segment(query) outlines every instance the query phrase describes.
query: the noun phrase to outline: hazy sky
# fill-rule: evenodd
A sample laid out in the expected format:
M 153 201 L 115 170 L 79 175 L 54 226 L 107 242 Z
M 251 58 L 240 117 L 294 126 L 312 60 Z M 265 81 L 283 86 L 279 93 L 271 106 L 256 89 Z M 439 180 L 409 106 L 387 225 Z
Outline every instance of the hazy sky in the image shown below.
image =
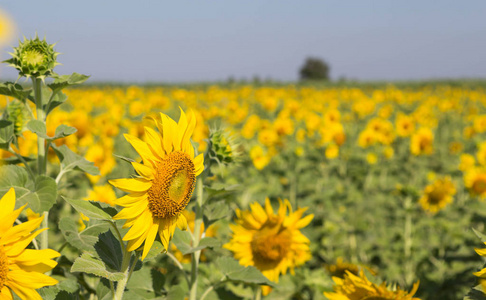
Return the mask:
M 175 82 L 223 80 L 230 77 L 251 79 L 254 75 L 280 80 L 297 80 L 298 70 L 307 56 L 321 57 L 330 64 L 333 80 L 343 76 L 354 79 L 371 80 L 383 79 L 388 80 L 404 79 L 486 77 L 486 0 L 470 1 L 407 1 L 385 0 L 381 1 L 265 0 L 134 1 L 92 0 L 75 1 L 63 0 L 30 1 L 7 0 L 0 2 L 0 8 L 9 13 L 17 24 L 19 36 L 45 35 L 50 43 L 57 42 L 56 51 L 64 53 L 58 59 L 63 65 L 55 69 L 60 74 L 76 72 L 92 75 L 92 82 L 109 80 L 131 82 L 158 81 Z M 16 78 L 16 72 L 3 64 L 0 68 L 0 77 Z M 10 51 L 10 47 L 4 47 L 0 56 L 2 60 L 7 58 L 6 51 Z

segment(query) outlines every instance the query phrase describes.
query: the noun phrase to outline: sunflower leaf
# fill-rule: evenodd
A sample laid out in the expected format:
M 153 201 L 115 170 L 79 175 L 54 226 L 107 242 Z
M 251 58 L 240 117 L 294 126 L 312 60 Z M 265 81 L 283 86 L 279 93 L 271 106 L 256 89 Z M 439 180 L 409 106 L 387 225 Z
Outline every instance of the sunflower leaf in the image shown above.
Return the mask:
M 0 149 L 8 150 L 10 142 L 13 140 L 14 134 L 14 125 L 11 121 L 5 120 L 0 120 Z
M 122 258 L 123 256 L 119 241 L 116 238 L 111 232 L 112 231 L 107 231 L 107 232 L 100 234 L 98 238 L 98 242 L 94 246 L 95 250 L 102 261 L 110 268 L 114 270 L 120 270 L 122 263 Z
M 481 239 L 482 242 L 485 243 L 486 243 L 486 235 L 477 230 L 473 228 L 472 229 L 473 231 L 478 238 Z
M 55 202 L 57 197 L 57 186 L 55 180 L 49 177 L 41 175 L 36 177 L 34 182 L 29 179 L 27 171 L 22 167 L 11 165 L 8 165 L 0 167 L 0 196 L 3 196 L 12 186 L 15 190 L 16 194 L 16 206 L 17 208 L 27 203 L 34 212 L 39 213 L 49 210 Z
M 65 173 L 75 169 L 78 169 L 92 175 L 99 175 L 99 169 L 95 166 L 93 162 L 90 162 L 83 157 L 75 153 L 71 150 L 65 145 L 58 147 L 54 145 L 51 145 L 58 157 L 61 162 L 62 171 Z
M 71 268 L 71 272 L 82 272 L 96 275 L 97 276 L 105 278 L 111 281 L 118 281 L 124 278 L 124 274 L 120 272 L 111 272 L 106 270 L 106 265 L 100 260 L 96 258 L 85 252 L 79 257 L 75 260 Z
M 24 102 L 28 98 L 31 93 L 32 89 L 26 90 L 24 90 L 22 86 L 19 84 L 10 82 L 6 82 L 4 83 L 0 83 L 0 95 L 4 95 L 10 97 L 12 97 Z
M 59 223 L 59 227 L 67 242 L 72 246 L 81 250 L 86 251 L 90 251 L 94 252 L 95 248 L 94 245 L 99 241 L 98 235 L 109 230 L 109 224 L 105 222 L 106 223 L 100 223 L 87 227 L 84 231 L 79 232 L 78 228 L 78 224 L 70 217 L 63 217 Z
M 59 91 L 69 86 L 81 84 L 87 80 L 90 76 L 79 74 L 74 72 L 73 74 L 69 75 L 61 75 L 56 77 L 53 83 L 49 84 L 48 85 L 48 86 L 54 93 Z
M 71 199 L 63 197 L 66 201 L 67 202 L 73 206 L 78 212 L 82 213 L 86 216 L 91 219 L 106 220 L 111 221 L 111 215 L 106 212 L 94 203 L 84 200 L 79 200 Z
M 253 284 L 263 284 L 271 286 L 275 286 L 275 284 L 267 279 L 259 270 L 252 266 L 245 267 L 240 265 L 238 261 L 230 257 L 220 257 L 216 260 L 216 264 L 220 270 L 228 279 L 241 282 Z

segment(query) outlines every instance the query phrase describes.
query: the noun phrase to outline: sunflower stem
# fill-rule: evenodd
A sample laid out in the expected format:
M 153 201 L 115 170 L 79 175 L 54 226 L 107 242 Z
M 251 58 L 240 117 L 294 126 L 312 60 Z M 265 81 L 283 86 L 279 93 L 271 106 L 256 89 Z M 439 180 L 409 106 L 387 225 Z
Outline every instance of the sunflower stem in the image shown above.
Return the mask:
M 202 207 L 203 197 L 203 185 L 202 178 L 199 178 L 196 184 L 196 213 L 194 226 L 193 243 L 193 247 L 198 247 L 200 239 L 200 232 L 203 219 Z M 191 271 L 190 294 L 190 300 L 197 300 L 197 281 L 199 261 L 201 253 L 201 249 L 192 254 L 191 261 Z
M 115 300 L 122 300 L 125 288 L 131 274 L 129 271 L 129 267 L 131 258 L 131 253 L 127 251 L 126 247 L 122 247 L 123 251 L 123 257 L 121 269 L 120 271 L 124 274 L 124 278 L 119 281 L 118 282 L 117 286 L 116 291 L 113 298 Z
M 413 268 L 411 259 L 412 243 L 412 221 L 411 208 L 412 202 L 410 197 L 407 197 L 404 204 L 406 217 L 405 221 L 404 234 L 404 244 L 405 268 L 405 280 L 407 284 L 410 283 L 413 278 Z

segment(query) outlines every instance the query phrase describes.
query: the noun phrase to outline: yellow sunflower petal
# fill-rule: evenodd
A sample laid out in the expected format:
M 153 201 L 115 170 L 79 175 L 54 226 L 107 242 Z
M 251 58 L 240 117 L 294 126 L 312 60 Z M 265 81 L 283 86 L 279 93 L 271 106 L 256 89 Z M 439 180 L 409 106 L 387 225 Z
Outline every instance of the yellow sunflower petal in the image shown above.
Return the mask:
M 10 290 L 7 286 L 3 286 L 3 287 L 0 291 L 0 300 L 13 300 L 12 292 Z
M 13 211 L 15 207 L 15 200 L 16 200 L 15 196 L 15 192 L 14 188 L 10 188 L 7 192 L 0 200 L 0 207 L 2 208 L 0 211 L 0 220 L 3 220 L 9 213 L 13 212 Z
M 48 229 L 49 228 L 43 228 L 45 229 L 40 229 L 33 233 L 19 239 L 15 239 L 15 243 L 9 245 L 5 245 L 4 248 L 5 252 L 7 252 L 9 256 L 16 256 L 20 254 L 30 243 L 34 238 L 42 232 Z
M 4 244 L 8 244 L 16 241 L 23 236 L 29 235 L 32 231 L 39 227 L 43 219 L 43 216 L 40 217 L 23 223 L 12 227 L 1 235 L 1 242 Z
M 145 131 L 145 138 L 149 147 L 155 155 L 162 159 L 166 155 L 166 151 L 164 150 L 162 145 L 162 141 L 159 134 L 152 129 L 148 127 L 144 127 Z
M 140 176 L 142 176 L 147 179 L 152 180 L 154 179 L 154 169 L 149 166 L 135 162 L 132 162 L 132 165 L 136 171 Z
M 123 240 L 131 240 L 139 237 L 143 235 L 150 227 L 153 223 L 152 218 L 150 211 L 146 210 L 145 210 L 142 215 L 138 218 L 136 220 L 131 228 L 123 238 Z
M 186 217 L 182 214 L 181 213 L 177 219 L 177 226 L 179 229 L 184 231 L 187 230 L 187 226 L 188 226 Z
M 152 246 L 155 240 L 156 236 L 158 232 L 159 224 L 157 223 L 155 223 L 148 229 L 148 233 L 145 242 L 141 259 L 144 260 Z
M 201 153 L 193 160 L 195 168 L 196 176 L 200 175 L 204 170 L 204 157 L 202 153 Z
M 124 196 L 115 200 L 114 201 L 115 204 L 121 206 L 125 207 L 132 206 L 140 201 L 143 201 L 147 199 L 147 194 L 143 192 L 141 193 L 132 193 Z
M 42 300 L 42 299 L 38 293 L 33 289 L 29 288 L 27 288 L 17 283 L 13 282 L 9 282 L 9 286 L 12 291 L 18 296 L 22 299 L 37 300 Z
M 129 193 L 132 192 L 143 192 L 148 190 L 152 186 L 151 182 L 143 178 L 128 178 L 130 179 L 120 178 L 122 179 L 117 179 L 109 180 L 109 183 L 114 186 L 121 190 Z
M 8 274 L 9 280 L 13 281 L 26 288 L 37 289 L 45 286 L 49 286 L 57 284 L 58 282 L 57 280 L 46 275 L 36 272 L 28 272 L 21 270 L 11 270 Z
M 2 222 L 0 222 L 0 232 L 5 232 L 10 229 L 13 225 L 15 221 L 23 210 L 27 205 L 26 203 L 25 205 L 16 210 L 9 214 L 1 218 Z
M 149 164 L 149 163 L 153 164 L 152 159 L 153 161 L 153 155 L 150 149 L 146 143 L 134 136 L 128 134 L 124 134 L 125 139 L 130 143 L 140 156 L 145 164 Z

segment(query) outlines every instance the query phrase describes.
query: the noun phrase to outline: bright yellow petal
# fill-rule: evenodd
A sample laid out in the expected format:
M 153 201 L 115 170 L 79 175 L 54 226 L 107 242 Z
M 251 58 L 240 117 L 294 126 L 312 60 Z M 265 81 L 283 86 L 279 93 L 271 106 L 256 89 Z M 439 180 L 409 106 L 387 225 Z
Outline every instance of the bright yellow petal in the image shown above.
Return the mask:
M 154 179 L 154 174 L 155 172 L 153 168 L 149 166 L 135 162 L 132 162 L 132 165 L 138 174 L 143 177 L 147 179 L 152 180 Z
M 28 235 L 33 231 L 38 228 L 41 223 L 43 219 L 43 216 L 40 217 L 23 223 L 12 227 L 1 235 L 1 242 L 4 244 L 8 244 L 16 241 L 20 238 Z
M 14 188 L 10 188 L 7 192 L 0 200 L 0 208 L 1 206 L 0 215 L 0 220 L 2 220 L 10 213 L 12 213 L 15 207 L 15 200 L 16 200 L 15 196 L 15 192 Z
M 121 190 L 129 193 L 134 192 L 143 192 L 148 190 L 152 186 L 152 182 L 147 180 L 143 178 L 130 178 L 128 179 L 124 178 L 120 178 L 122 179 L 117 179 L 109 180 L 109 183 L 114 186 Z
M 4 286 L 0 291 L 0 300 L 13 300 L 13 298 L 12 294 L 10 290 L 7 286 Z
M 166 153 L 164 149 L 163 150 L 162 141 L 160 135 L 154 130 L 148 127 L 144 127 L 145 131 L 145 138 L 149 147 L 152 151 L 153 154 L 157 156 L 161 159 L 165 157 Z
M 158 231 L 159 225 L 158 223 L 155 223 L 149 228 L 147 236 L 145 240 L 145 244 L 143 249 L 142 258 L 141 257 L 142 261 L 143 261 L 151 248 L 154 242 Z
M 132 206 L 122 209 L 118 214 L 113 217 L 113 219 L 117 220 L 124 219 L 128 219 L 135 218 L 142 214 L 143 212 L 147 210 L 148 205 L 148 201 L 146 200 L 144 201 L 140 201 L 136 203 Z
M 143 235 L 150 227 L 153 223 L 153 220 L 152 215 L 149 210 L 145 210 L 137 219 L 134 223 L 133 225 L 123 238 L 124 241 L 129 240 L 135 239 Z
M 148 196 L 146 192 L 143 192 L 139 193 L 132 193 L 124 196 L 115 200 L 114 201 L 115 204 L 121 206 L 125 207 L 132 206 L 140 201 L 142 201 L 146 200 Z
M 200 175 L 204 170 L 204 157 L 202 153 L 201 153 L 193 160 L 196 174 L 196 176 Z
M 128 134 L 124 134 L 124 136 L 129 143 L 130 143 L 140 156 L 145 164 L 153 164 L 153 155 L 150 149 L 146 143 L 134 136 Z
M 177 226 L 179 229 L 184 231 L 187 230 L 187 226 L 188 226 L 186 217 L 182 214 L 181 213 L 177 219 Z

